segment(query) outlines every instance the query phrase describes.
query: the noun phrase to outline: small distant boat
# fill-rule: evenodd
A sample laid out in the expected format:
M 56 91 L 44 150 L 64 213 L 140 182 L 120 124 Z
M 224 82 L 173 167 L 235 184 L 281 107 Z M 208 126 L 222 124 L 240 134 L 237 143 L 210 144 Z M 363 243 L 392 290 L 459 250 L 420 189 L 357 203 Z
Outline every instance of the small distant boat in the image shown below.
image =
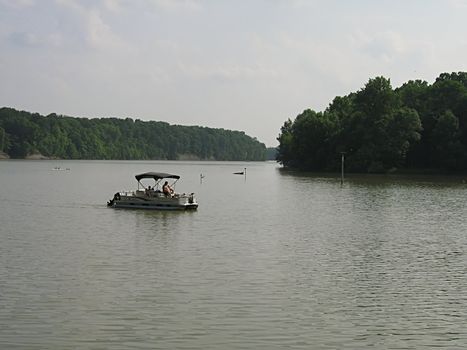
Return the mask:
M 57 171 L 66 171 L 64 170 L 68 171 L 71 169 L 69 168 L 62 168 L 57 166 L 53 168 L 52 169 L 52 170 Z
M 244 170 L 240 172 L 235 172 L 232 174 L 241 175 L 245 175 L 246 173 L 246 168 L 244 168 Z
M 134 191 L 127 191 L 115 193 L 112 199 L 108 201 L 107 206 L 114 208 L 126 208 L 145 209 L 168 210 L 180 210 L 197 209 L 198 205 L 194 193 L 186 194 L 179 194 L 174 191 L 164 193 L 164 187 L 162 184 L 163 180 L 171 180 L 170 188 L 174 189 L 176 182 L 180 179 L 179 175 L 155 172 L 148 172 L 134 176 L 138 184 L 138 189 Z M 141 183 L 141 179 L 152 179 L 156 182 L 153 187 L 150 186 L 146 187 Z

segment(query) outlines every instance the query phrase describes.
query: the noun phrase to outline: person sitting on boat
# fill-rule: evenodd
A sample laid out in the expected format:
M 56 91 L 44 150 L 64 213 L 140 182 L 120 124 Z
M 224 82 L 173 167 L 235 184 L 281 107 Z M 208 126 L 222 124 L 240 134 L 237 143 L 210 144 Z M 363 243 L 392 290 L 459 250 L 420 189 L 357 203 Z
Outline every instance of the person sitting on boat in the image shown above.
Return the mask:
M 169 186 L 168 181 L 166 181 L 162 187 L 164 195 L 167 197 L 172 197 L 174 191 L 170 185 Z
M 149 196 L 150 196 L 152 188 L 150 187 L 152 186 L 148 186 L 148 187 L 145 191 L 146 195 Z

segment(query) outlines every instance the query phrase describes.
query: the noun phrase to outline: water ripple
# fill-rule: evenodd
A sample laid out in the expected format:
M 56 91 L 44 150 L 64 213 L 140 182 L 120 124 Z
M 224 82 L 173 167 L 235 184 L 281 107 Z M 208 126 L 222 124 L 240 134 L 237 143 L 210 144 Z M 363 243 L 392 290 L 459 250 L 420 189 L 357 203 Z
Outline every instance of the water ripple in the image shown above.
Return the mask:
M 146 170 L 148 163 L 76 163 L 65 177 L 50 177 L 49 172 L 34 173 L 34 168 L 44 163 L 6 162 L 7 171 L 0 173 L 0 184 L 15 183 L 1 192 L 0 230 L 0 347 L 11 349 L 69 348 L 78 349 L 358 349 L 453 349 L 466 347 L 467 290 L 467 230 L 465 202 L 467 191 L 464 185 L 434 178 L 418 180 L 399 178 L 351 178 L 343 187 L 333 177 L 289 175 L 280 172 L 271 164 L 249 163 L 247 180 L 229 176 L 239 164 L 221 163 L 150 163 L 182 175 L 198 194 L 200 205 L 198 212 L 177 213 L 113 210 L 104 207 L 107 197 L 121 187 L 120 177 Z M 42 186 L 15 187 L 17 182 L 29 184 L 32 175 Z M 199 172 L 207 174 L 203 185 L 199 184 Z M 108 172 L 118 174 L 108 183 Z

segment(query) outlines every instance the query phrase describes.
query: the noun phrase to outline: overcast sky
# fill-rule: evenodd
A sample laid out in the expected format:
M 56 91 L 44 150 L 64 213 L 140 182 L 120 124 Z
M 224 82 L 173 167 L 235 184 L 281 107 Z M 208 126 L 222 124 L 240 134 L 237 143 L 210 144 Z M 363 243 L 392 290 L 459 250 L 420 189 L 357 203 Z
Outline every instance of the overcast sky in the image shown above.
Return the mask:
M 325 109 L 335 96 L 342 96 L 362 88 L 369 78 L 384 75 L 396 87 L 411 79 L 422 79 L 432 83 L 441 72 L 467 71 L 467 0 L 160 0 L 0 0 L 0 105 L 43 114 L 55 113 L 83 117 L 115 117 L 165 121 L 172 124 L 197 125 L 243 131 L 269 146 L 277 146 L 276 139 L 285 120 L 294 118 L 306 108 L 318 111 Z

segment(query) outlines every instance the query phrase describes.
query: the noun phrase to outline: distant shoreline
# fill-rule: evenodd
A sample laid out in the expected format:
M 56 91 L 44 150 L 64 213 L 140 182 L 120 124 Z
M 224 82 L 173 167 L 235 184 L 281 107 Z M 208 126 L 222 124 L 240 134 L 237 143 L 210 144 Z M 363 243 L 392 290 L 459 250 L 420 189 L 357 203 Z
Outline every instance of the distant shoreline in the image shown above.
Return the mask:
M 211 159 L 249 161 L 264 160 L 266 156 L 266 146 L 255 138 L 247 135 L 242 131 L 194 126 L 172 125 L 162 121 L 142 121 L 138 119 L 108 117 L 110 118 L 77 118 L 52 113 L 46 116 L 25 111 L 20 111 L 3 106 L 0 110 L 0 147 L 10 158 L 43 159 L 119 159 Z
M 23 159 L 28 160 L 57 160 L 60 158 L 53 157 L 49 157 L 45 156 L 40 153 L 35 153 L 28 155 Z
M 467 174 L 467 172 L 457 171 L 449 171 L 437 169 L 402 169 L 404 168 L 385 172 L 344 172 L 344 178 L 348 177 L 359 176 L 417 176 L 454 176 L 465 177 Z M 328 171 L 309 171 L 301 169 L 288 167 L 283 167 L 279 170 L 285 173 L 291 173 L 305 175 L 307 174 L 319 176 L 330 176 L 341 175 L 341 172 L 337 171 L 336 172 Z
M 19 161 L 110 161 L 126 161 L 130 162 L 135 161 L 151 161 L 184 162 L 225 162 L 240 163 L 263 162 L 272 162 L 269 160 L 227 160 L 205 159 L 191 159 L 187 158 L 171 159 L 105 159 L 83 158 L 67 158 L 49 157 L 41 155 L 36 154 L 27 156 L 23 158 L 11 158 L 6 153 L 4 157 L 0 156 L 0 161 L 4 160 Z

